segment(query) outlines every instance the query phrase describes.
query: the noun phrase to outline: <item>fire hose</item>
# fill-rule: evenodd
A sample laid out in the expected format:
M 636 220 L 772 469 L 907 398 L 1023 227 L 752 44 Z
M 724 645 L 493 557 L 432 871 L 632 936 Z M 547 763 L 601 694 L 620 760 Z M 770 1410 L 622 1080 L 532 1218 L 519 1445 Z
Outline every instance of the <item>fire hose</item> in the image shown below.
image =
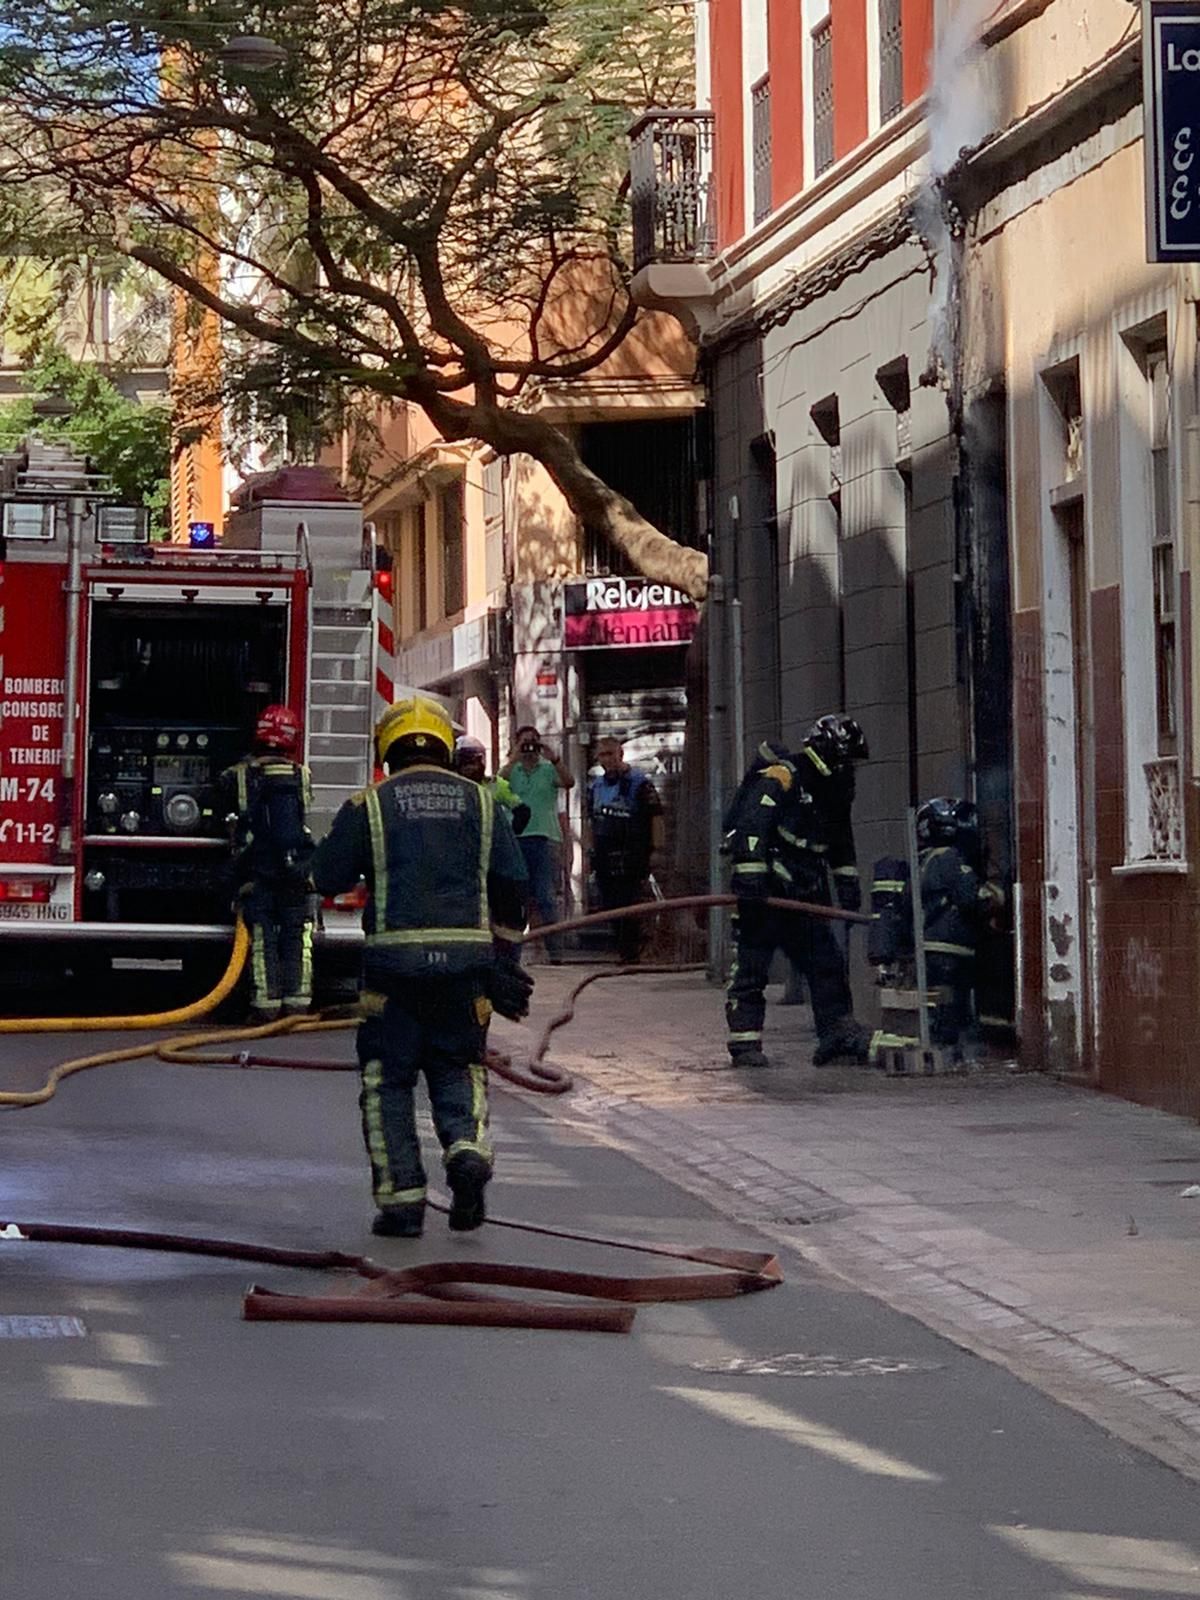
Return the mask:
M 352 1273 L 360 1280 L 355 1292 L 294 1296 L 253 1285 L 242 1299 L 245 1320 L 366 1321 L 629 1332 L 637 1303 L 725 1298 L 773 1287 L 783 1279 L 774 1255 L 707 1248 L 693 1251 L 629 1242 L 492 1217 L 490 1224 L 557 1238 L 635 1251 L 716 1268 L 715 1272 L 650 1276 L 615 1276 L 493 1263 L 426 1263 L 404 1269 L 389 1269 L 368 1258 L 335 1252 L 299 1251 L 188 1236 L 38 1223 L 0 1223 L 0 1239 L 81 1244 L 204 1255 L 289 1267 Z M 26 1107 L 46 1103 L 67 1076 L 104 1065 L 152 1057 L 178 1064 L 291 1067 L 308 1070 L 353 1070 L 353 1063 L 258 1057 L 247 1052 L 212 1054 L 215 1048 L 294 1033 L 339 1030 L 355 1025 L 355 1016 L 293 1017 L 254 1027 L 199 1032 L 60 1062 L 38 1091 L 0 1091 L 0 1107 Z M 0 1019 L 0 1033 L 145 1029 L 193 1021 L 212 1012 L 236 988 L 246 961 L 250 938 L 239 920 L 228 969 L 212 992 L 188 1007 L 140 1017 Z M 502 1076 L 536 1092 L 563 1093 L 572 1086 L 570 1078 L 543 1060 L 553 1033 L 572 1019 L 578 997 L 591 982 L 620 975 L 696 970 L 685 966 L 650 966 L 590 974 L 571 991 L 566 1008 L 546 1025 L 525 1073 L 494 1051 L 488 1064 Z M 526 941 L 622 918 L 737 903 L 732 895 L 704 895 L 652 902 L 572 919 L 529 931 Z M 535 1300 L 513 1300 L 480 1292 L 482 1286 L 552 1292 L 594 1302 L 582 1307 Z M 848 922 L 866 922 L 869 918 L 816 904 L 767 898 L 767 907 Z

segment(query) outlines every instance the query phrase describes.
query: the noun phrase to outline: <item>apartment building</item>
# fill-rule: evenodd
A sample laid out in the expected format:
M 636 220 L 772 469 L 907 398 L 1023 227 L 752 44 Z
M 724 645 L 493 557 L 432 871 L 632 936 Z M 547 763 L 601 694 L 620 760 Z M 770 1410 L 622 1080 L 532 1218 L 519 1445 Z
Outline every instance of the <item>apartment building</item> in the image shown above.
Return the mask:
M 434 690 L 460 707 L 462 724 L 489 748 L 493 771 L 509 757 L 516 727 L 531 722 L 563 757 L 577 781 L 564 816 L 564 891 L 570 904 L 585 897 L 582 806 L 595 740 L 609 733 L 624 739 L 628 759 L 654 776 L 672 816 L 682 769 L 687 717 L 687 654 L 700 615 L 690 600 L 640 579 L 615 549 L 586 536 L 543 467 L 526 457 L 503 458 L 474 442 L 450 444 L 439 438 L 422 414 L 405 407 L 399 465 L 365 507 L 393 561 L 395 673 L 397 681 Z M 671 317 L 651 314 L 602 368 L 569 384 L 544 384 L 530 403 L 573 435 L 586 462 L 669 535 L 691 545 L 700 537 L 697 453 L 702 392 L 694 376 L 695 350 Z
M 863 722 L 873 755 L 860 777 L 857 819 L 861 863 L 902 847 L 905 810 L 923 796 L 970 793 L 985 811 L 992 860 L 1003 877 L 1011 872 L 1008 607 L 1002 491 L 982 528 L 967 515 L 969 481 L 1003 479 L 1003 434 L 968 424 L 939 328 L 932 267 L 935 242 L 921 231 L 922 206 L 939 220 L 931 174 L 929 110 L 934 0 L 710 0 L 697 8 L 697 106 L 682 113 L 651 112 L 634 131 L 632 148 L 639 298 L 675 313 L 699 344 L 712 412 L 711 518 L 724 606 L 714 607 L 713 654 L 722 667 L 729 739 L 715 766 L 726 785 L 763 736 L 797 740 L 817 714 L 842 709 Z M 1010 941 L 1001 938 L 991 956 L 984 1008 L 1000 1024 L 1014 1015 Z
M 1013 930 L 985 947 L 979 996 L 982 1015 L 1014 1024 L 1021 1060 L 1175 1110 L 1200 1114 L 1200 1051 L 1189 1023 L 1198 972 L 1194 847 L 1198 774 L 1192 590 L 1200 490 L 1198 269 L 1146 260 L 1140 16 L 1121 0 L 1002 0 L 1001 4 L 890 0 L 711 0 L 697 12 L 698 106 L 648 115 L 633 136 L 640 299 L 673 312 L 698 343 L 716 428 L 711 512 L 726 603 L 731 765 L 767 730 L 795 738 L 815 711 L 838 706 L 861 718 L 873 747 L 860 787 L 860 856 L 895 843 L 906 805 L 933 792 L 969 793 L 981 806 L 992 872 L 1009 888 Z

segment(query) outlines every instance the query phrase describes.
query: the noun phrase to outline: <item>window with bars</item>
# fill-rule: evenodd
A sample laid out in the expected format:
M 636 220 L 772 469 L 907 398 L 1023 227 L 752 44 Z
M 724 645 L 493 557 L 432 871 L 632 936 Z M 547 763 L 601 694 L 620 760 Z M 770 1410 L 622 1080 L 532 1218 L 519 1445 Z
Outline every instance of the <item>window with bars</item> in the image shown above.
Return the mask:
M 442 586 L 443 616 L 451 617 L 464 609 L 466 597 L 464 502 L 463 482 L 461 478 L 456 478 L 441 490 L 439 500 L 442 566 Z
M 755 226 L 768 217 L 772 209 L 772 166 L 770 76 L 765 76 L 751 88 L 753 203 L 753 219 Z
M 880 116 L 883 123 L 898 115 L 903 106 L 903 47 L 902 0 L 879 0 L 879 26 Z
M 834 160 L 834 97 L 832 43 L 832 19 L 826 18 L 812 33 L 814 172 L 819 175 L 832 165 Z
M 1170 412 L 1170 372 L 1165 342 L 1147 346 L 1145 358 L 1150 407 L 1151 521 L 1150 533 L 1153 604 L 1158 752 L 1161 757 L 1177 753 L 1176 626 L 1176 551 L 1171 505 Z

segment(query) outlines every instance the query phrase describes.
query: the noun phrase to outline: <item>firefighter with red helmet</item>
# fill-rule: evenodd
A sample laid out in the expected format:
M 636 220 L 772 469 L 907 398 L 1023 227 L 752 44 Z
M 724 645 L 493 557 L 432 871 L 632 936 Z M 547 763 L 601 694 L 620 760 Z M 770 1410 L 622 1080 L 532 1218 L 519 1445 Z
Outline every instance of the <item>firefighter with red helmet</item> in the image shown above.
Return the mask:
M 221 781 L 235 858 L 238 903 L 251 935 L 252 1011 L 261 1022 L 309 1010 L 312 1002 L 313 946 L 316 906 L 309 872 L 314 845 L 306 820 L 312 796 L 310 774 L 300 759 L 303 729 L 298 715 L 286 705 L 271 704 L 261 712 L 255 728 L 253 753 L 222 774 Z
M 360 1105 L 377 1212 L 373 1233 L 410 1239 L 422 1234 L 427 1184 L 415 1119 L 414 1090 L 423 1073 L 453 1201 L 448 1224 L 455 1231 L 472 1231 L 485 1221 L 484 1192 L 492 1171 L 485 1061 L 487 1027 L 493 1008 L 511 1019 L 526 1015 L 532 982 L 516 958 L 525 924 L 526 868 L 507 814 L 488 788 L 452 769 L 454 733 L 441 705 L 418 694 L 389 706 L 376 728 L 376 753 L 390 776 L 344 803 L 313 859 L 314 882 L 321 894 L 336 895 L 366 878 L 363 1019 L 356 1042 L 362 1077 Z
M 830 878 L 841 909 L 857 912 L 862 900 L 851 818 L 855 787 L 854 764 L 868 758 L 867 741 L 857 721 L 839 714 L 819 717 L 795 755 L 779 744 L 764 743 L 741 783 L 725 817 L 725 851 L 732 859 L 732 888 L 738 902 L 734 921 L 735 955 L 727 991 L 728 1050 L 734 1067 L 768 1065 L 763 1049 L 764 993 L 776 949 L 781 949 L 808 982 L 818 1040 L 813 1062 L 820 1067 L 842 1058 L 866 1061 L 870 1033 L 854 1019 L 845 957 L 827 919 L 769 908 L 760 902 L 770 897 L 831 905 Z

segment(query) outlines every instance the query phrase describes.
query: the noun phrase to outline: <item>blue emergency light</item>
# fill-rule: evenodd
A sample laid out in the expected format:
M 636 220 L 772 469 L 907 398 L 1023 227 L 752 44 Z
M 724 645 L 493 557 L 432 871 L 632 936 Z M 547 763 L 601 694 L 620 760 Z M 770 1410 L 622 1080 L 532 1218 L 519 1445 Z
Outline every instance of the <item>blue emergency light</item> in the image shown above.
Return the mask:
M 190 545 L 194 548 L 213 548 L 216 542 L 215 535 L 215 525 L 210 522 L 193 521 L 188 524 Z

